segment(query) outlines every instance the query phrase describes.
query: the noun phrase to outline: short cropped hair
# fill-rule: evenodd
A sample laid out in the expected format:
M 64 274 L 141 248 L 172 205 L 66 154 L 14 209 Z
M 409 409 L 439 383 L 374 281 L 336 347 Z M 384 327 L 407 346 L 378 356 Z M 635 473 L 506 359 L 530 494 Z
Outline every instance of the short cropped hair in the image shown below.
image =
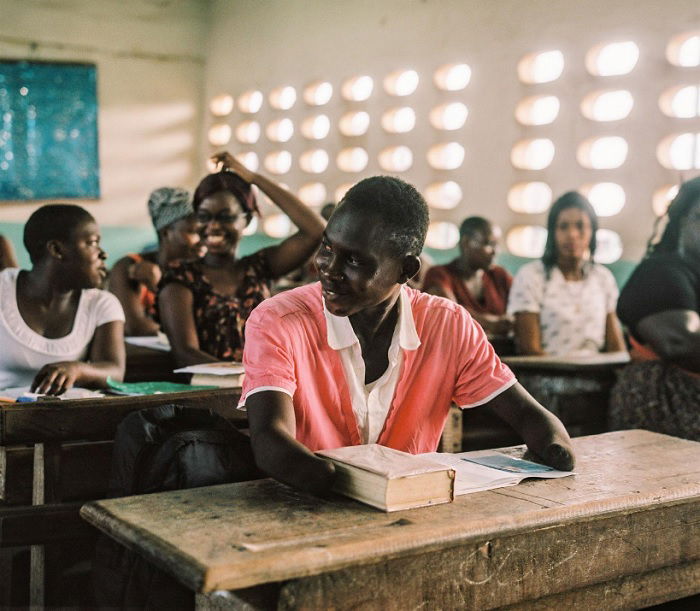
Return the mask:
M 398 178 L 386 176 L 376 176 L 364 179 L 349 189 L 339 204 L 337 210 L 348 209 L 356 209 L 368 212 L 376 218 L 387 228 L 386 239 L 393 253 L 398 256 L 411 255 L 419 256 L 424 246 L 429 220 L 428 207 L 423 197 L 414 186 Z
M 467 236 L 471 237 L 478 232 L 488 233 L 492 228 L 492 223 L 483 217 L 476 216 L 472 216 L 467 218 L 461 223 L 459 233 L 460 231 L 460 238 Z
M 80 206 L 68 204 L 48 204 L 37 209 L 29 218 L 24 227 L 23 242 L 33 265 L 39 263 L 47 254 L 46 245 L 53 240 L 58 240 L 64 242 L 70 241 L 75 230 L 82 224 L 88 222 L 94 222 L 92 215 Z

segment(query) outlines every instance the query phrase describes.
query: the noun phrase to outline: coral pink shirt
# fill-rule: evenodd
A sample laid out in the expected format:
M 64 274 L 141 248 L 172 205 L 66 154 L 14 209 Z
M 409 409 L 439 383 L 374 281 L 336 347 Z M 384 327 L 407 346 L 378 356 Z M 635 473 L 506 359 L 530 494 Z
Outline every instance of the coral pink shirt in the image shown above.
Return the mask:
M 314 283 L 278 295 L 261 303 L 252 313 L 247 322 L 244 353 L 245 377 L 243 384 L 241 406 L 251 391 L 266 389 L 278 390 L 292 395 L 295 412 L 297 440 L 313 451 L 362 444 L 340 356 L 329 344 L 320 284 Z M 404 287 L 410 300 L 412 313 L 420 344 L 415 350 L 404 350 L 402 368 L 391 405 L 377 443 L 412 453 L 430 452 L 436 450 L 452 401 L 463 407 L 472 407 L 486 403 L 516 382 L 512 373 L 498 358 L 481 328 L 461 306 L 448 300 Z

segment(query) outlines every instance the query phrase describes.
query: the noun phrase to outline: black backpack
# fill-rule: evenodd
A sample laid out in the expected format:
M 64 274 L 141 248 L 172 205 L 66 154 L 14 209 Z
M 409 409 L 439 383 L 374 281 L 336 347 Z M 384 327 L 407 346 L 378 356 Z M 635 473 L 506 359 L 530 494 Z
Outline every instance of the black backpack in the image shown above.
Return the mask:
M 167 405 L 131 413 L 120 423 L 115 437 L 108 493 L 109 498 L 251 480 L 264 477 L 256 468 L 249 439 L 221 416 L 209 410 Z M 157 608 L 193 608 L 194 595 L 178 582 L 137 555 L 103 535 L 98 540 L 93 571 L 96 601 L 100 607 Z

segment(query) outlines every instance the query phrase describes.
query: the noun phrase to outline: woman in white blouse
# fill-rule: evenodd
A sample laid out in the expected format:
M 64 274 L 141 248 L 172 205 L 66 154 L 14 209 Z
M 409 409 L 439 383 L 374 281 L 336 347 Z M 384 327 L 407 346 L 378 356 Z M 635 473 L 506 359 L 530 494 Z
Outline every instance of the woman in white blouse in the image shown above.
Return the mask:
M 100 246 L 99 229 L 93 217 L 80 206 L 55 204 L 41 207 L 32 214 L 24 227 L 24 243 L 32 263 L 32 270 L 9 268 L 0 273 L 0 388 L 29 386 L 34 392 L 59 395 L 73 386 L 105 387 L 108 376 L 121 381 L 125 367 L 125 352 L 123 338 L 124 314 L 116 296 L 99 288 L 106 278 L 105 253 Z
M 590 202 L 576 191 L 563 194 L 552 206 L 547 221 L 548 236 L 542 259 L 525 265 L 516 274 L 510 293 L 507 311 L 515 317 L 515 337 L 519 352 L 526 355 L 545 355 L 559 356 L 624 350 L 625 346 L 620 325 L 615 313 L 618 291 L 614 277 L 608 269 L 593 260 L 596 245 L 597 217 Z

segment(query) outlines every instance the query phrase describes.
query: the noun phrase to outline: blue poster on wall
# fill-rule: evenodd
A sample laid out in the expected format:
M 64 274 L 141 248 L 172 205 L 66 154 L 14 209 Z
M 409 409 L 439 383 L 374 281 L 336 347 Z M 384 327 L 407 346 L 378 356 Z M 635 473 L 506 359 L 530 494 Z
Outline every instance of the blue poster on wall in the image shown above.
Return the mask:
M 26 200 L 68 198 L 96 198 L 100 196 L 97 127 L 97 103 L 96 66 L 85 64 L 0 60 L 0 200 Z

